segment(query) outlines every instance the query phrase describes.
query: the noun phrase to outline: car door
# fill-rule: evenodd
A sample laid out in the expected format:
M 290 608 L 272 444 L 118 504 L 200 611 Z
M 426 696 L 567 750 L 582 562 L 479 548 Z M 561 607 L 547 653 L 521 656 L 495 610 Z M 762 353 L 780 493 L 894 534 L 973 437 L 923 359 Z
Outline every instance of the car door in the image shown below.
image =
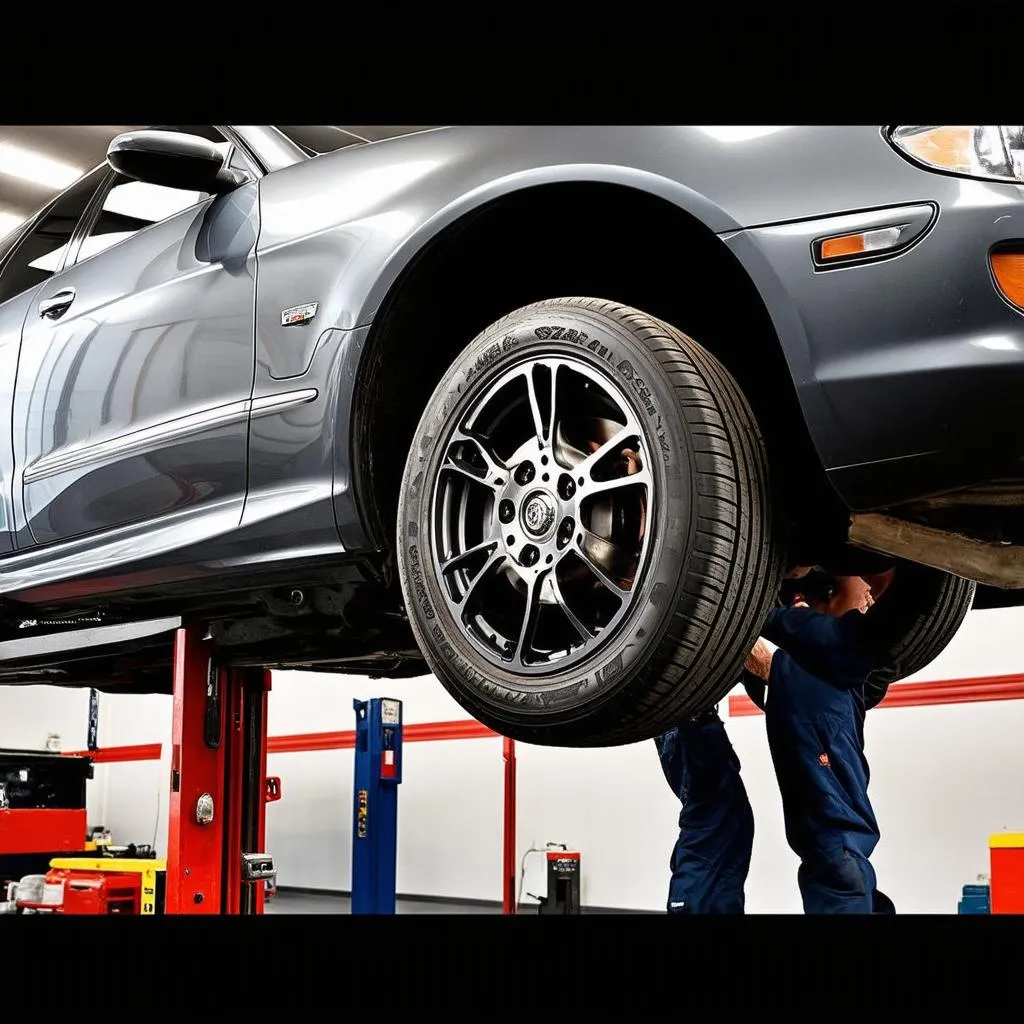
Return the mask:
M 14 389 L 22 331 L 28 313 L 37 294 L 63 265 L 69 245 L 108 172 L 104 166 L 86 174 L 0 243 L 0 556 L 14 550 L 17 527 L 15 512 L 14 459 L 12 432 Z
M 258 229 L 258 187 L 255 168 L 224 139 L 224 149 L 233 166 L 243 168 L 251 180 L 229 193 L 218 197 L 123 179 L 111 169 L 68 252 L 68 264 L 34 294 L 24 324 L 14 395 L 15 502 L 19 517 L 18 547 L 49 544 L 106 531 L 215 512 L 219 528 L 240 518 L 246 485 L 248 413 L 254 374 L 255 245 Z

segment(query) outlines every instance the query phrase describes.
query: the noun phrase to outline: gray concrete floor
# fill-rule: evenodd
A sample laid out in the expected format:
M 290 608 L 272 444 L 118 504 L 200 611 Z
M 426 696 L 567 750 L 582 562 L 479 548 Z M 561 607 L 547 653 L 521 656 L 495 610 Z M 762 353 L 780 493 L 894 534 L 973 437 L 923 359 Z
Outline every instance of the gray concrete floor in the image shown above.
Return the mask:
M 350 897 L 282 891 L 265 904 L 265 914 L 351 914 Z M 500 914 L 502 907 L 442 901 L 399 900 L 396 907 L 396 914 Z

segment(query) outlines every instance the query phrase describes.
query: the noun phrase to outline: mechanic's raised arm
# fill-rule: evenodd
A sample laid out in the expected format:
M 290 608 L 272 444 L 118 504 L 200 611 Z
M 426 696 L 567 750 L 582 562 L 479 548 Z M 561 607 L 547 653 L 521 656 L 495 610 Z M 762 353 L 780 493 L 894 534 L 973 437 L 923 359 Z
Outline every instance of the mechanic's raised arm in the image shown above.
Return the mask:
M 802 605 L 775 609 L 769 614 L 761 632 L 764 637 L 784 650 L 808 671 L 834 686 L 844 688 L 861 685 L 872 670 L 885 666 L 893 642 L 906 632 L 907 601 L 902 598 L 902 591 L 913 585 L 913 579 L 900 580 L 900 586 L 896 585 L 895 569 L 882 574 L 861 578 L 870 586 L 873 602 L 867 611 L 851 611 L 837 617 Z
M 844 624 L 843 620 L 804 606 L 772 609 L 761 630 L 761 636 L 783 650 L 808 672 L 837 687 L 848 688 L 862 684 L 867 672 L 854 635 Z

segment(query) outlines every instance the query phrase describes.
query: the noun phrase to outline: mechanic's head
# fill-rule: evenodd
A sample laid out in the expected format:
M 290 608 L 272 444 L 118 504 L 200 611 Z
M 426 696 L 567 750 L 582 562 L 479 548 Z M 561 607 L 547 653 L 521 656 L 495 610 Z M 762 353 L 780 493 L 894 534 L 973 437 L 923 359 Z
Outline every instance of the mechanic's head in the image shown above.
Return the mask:
M 815 569 L 799 578 L 786 581 L 782 594 L 783 600 L 791 606 L 805 605 L 816 611 L 836 617 L 844 615 L 851 611 L 866 612 L 873 604 L 872 588 L 862 577 L 834 575 Z

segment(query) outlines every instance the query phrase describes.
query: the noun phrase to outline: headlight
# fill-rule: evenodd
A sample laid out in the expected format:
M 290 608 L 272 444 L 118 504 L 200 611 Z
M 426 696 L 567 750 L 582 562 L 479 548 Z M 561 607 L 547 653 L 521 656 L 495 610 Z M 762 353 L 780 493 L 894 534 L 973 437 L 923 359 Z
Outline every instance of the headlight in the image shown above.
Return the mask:
M 897 126 L 888 133 L 889 140 L 900 154 L 927 168 L 970 178 L 1024 183 L 1024 126 L 985 126 Z

